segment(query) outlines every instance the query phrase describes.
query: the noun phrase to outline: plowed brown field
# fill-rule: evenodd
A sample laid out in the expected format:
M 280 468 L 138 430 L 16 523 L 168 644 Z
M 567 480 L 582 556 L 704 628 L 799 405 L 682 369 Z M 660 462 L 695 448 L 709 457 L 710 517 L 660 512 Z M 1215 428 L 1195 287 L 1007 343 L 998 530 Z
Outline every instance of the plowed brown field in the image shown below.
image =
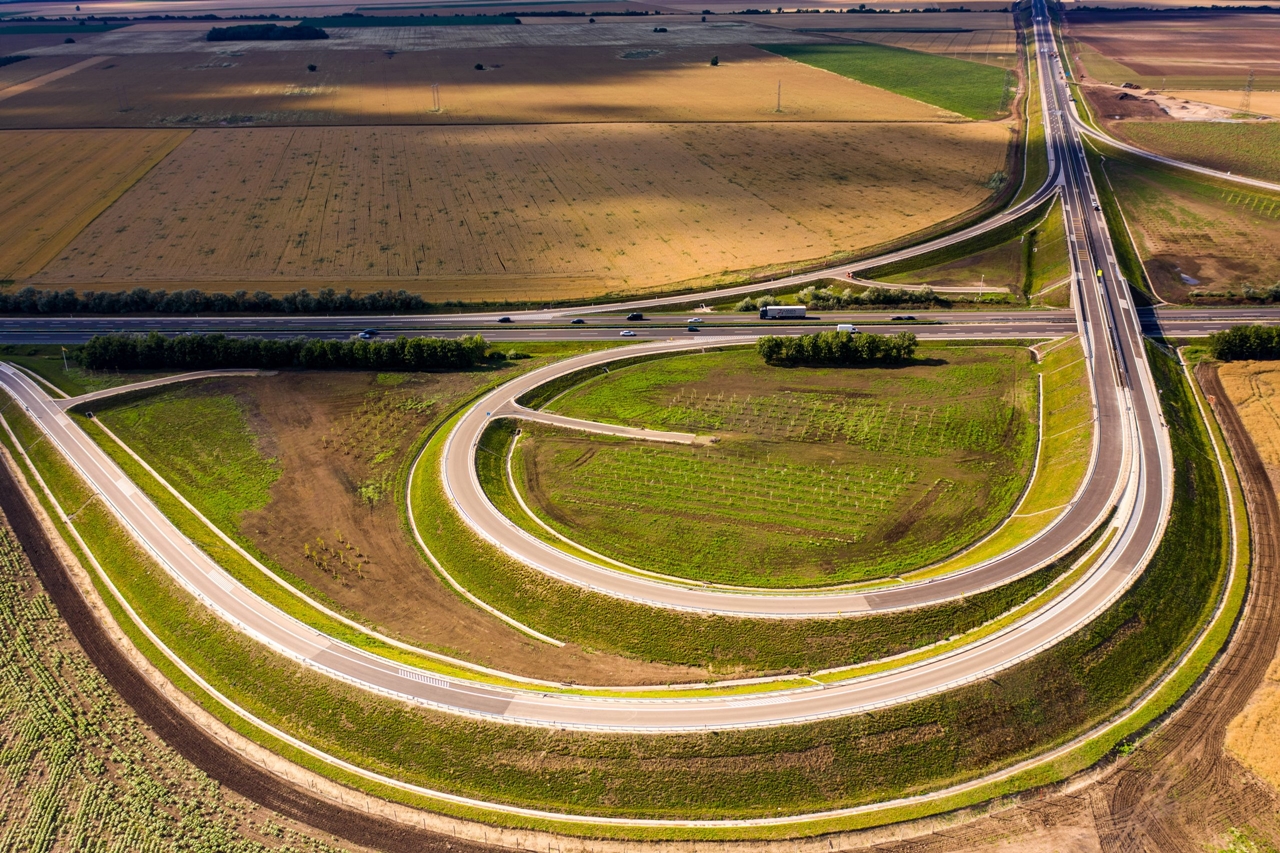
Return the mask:
M 89 223 L 187 137 L 189 130 L 154 131 L 0 132 L 0 279 L 19 278 L 36 271 L 61 250 Z
M 0 128 L 45 127 L 253 124 L 257 125 L 434 124 L 677 121 L 915 121 L 959 118 L 937 108 L 741 44 L 686 46 L 677 44 L 647 47 L 589 46 L 466 48 L 423 51 L 331 50 L 304 56 L 292 51 L 225 51 L 221 53 L 125 53 L 6 102 L 0 113 Z M 439 84 L 440 110 L 436 110 L 432 84 Z M 776 112 L 779 82 L 782 87 L 782 112 Z
M 102 288 L 160 282 L 265 283 L 280 291 L 334 280 L 363 288 L 390 282 L 417 288 L 436 298 L 548 298 L 650 288 L 731 270 L 819 258 L 892 240 L 970 210 L 991 194 L 984 184 L 1005 162 L 1009 130 L 1004 124 L 807 124 L 506 126 L 436 129 L 356 128 L 201 130 L 89 227 L 32 282 Z

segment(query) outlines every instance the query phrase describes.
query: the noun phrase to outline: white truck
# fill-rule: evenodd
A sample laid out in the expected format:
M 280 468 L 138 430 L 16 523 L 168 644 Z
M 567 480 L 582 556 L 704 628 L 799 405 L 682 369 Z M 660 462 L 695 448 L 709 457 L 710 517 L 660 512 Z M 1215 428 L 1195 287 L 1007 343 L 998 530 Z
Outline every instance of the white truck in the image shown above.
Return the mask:
M 796 306 L 770 306 L 762 307 L 759 312 L 760 319 L 802 319 L 806 317 L 806 306 L 800 305 Z

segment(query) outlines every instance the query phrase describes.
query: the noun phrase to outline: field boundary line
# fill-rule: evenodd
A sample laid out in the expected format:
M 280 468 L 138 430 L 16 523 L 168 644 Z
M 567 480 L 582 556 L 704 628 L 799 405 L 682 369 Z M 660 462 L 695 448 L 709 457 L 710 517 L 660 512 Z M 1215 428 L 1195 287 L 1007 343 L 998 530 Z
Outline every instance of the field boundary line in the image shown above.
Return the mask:
M 75 73 L 97 63 L 108 60 L 114 57 L 107 55 L 102 55 L 93 57 L 53 71 L 29 80 L 0 89 L 0 102 L 40 87 L 44 85 Z
M 81 211 L 52 235 L 13 271 L 13 279 L 18 280 L 28 278 L 37 273 L 50 263 L 83 231 L 194 133 L 190 130 L 177 130 L 161 131 L 152 130 L 138 132 L 151 134 L 168 133 L 170 138 L 161 144 L 144 160 L 127 173 L 100 197 Z

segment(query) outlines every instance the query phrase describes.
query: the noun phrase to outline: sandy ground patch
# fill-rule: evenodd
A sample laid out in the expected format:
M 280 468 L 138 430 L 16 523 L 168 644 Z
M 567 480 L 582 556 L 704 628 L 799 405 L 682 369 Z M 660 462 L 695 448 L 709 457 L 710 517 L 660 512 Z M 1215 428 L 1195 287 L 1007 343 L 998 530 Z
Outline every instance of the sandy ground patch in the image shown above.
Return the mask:
M 991 193 L 984 184 L 1004 163 L 1009 130 L 1005 124 L 800 124 L 579 125 L 436 128 L 353 128 L 201 130 L 85 230 L 32 283 L 101 287 L 179 280 L 199 284 L 267 280 L 312 283 L 338 278 L 363 289 L 363 282 L 474 281 L 476 295 L 531 285 L 521 279 L 593 277 L 601 288 L 642 289 L 736 269 L 818 258 L 898 238 L 971 209 Z
M 1238 112 L 1243 105 L 1243 90 L 1181 90 L 1166 93 L 1172 98 L 1218 106 L 1233 113 Z M 1280 91 L 1259 91 L 1255 89 L 1251 94 L 1250 99 L 1249 111 L 1274 117 L 1280 117 Z
M 20 277 L 41 267 L 95 217 L 187 136 L 189 131 L 171 130 L 163 131 L 96 131 L 0 132 L 0 248 L 0 279 Z
M 634 121 L 903 121 L 956 120 L 956 116 L 938 108 L 748 46 L 562 47 L 476 48 L 402 52 L 371 50 L 320 51 L 303 57 L 293 52 L 255 52 L 224 45 L 221 53 L 124 54 L 7 100 L 0 108 L 0 127 L 267 125 L 540 123 Z M 0 70 L 0 74 L 28 65 L 57 63 L 60 57 L 36 57 Z M 777 112 L 780 85 L 782 110 Z

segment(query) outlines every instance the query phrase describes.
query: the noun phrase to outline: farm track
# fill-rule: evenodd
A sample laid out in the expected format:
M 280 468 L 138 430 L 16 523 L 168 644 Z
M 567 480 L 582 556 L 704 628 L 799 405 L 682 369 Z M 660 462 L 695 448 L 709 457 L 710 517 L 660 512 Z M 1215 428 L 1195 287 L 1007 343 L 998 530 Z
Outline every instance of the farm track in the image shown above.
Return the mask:
M 1213 367 L 1201 366 L 1195 372 L 1221 425 L 1241 476 L 1251 527 L 1254 559 L 1245 615 L 1216 668 L 1176 716 L 1118 768 L 1093 799 L 1100 838 L 1105 851 L 1201 851 L 1208 839 L 1194 837 L 1197 831 L 1222 832 L 1232 827 L 1254 826 L 1274 840 L 1280 839 L 1279 796 L 1224 751 L 1225 727 L 1242 711 L 1265 675 L 1280 638 L 1280 513 L 1274 488 L 1252 440 Z
M 80 646 L 115 690 L 157 735 L 195 766 L 236 793 L 278 813 L 355 844 L 396 853 L 447 851 L 465 853 L 494 849 L 414 828 L 323 800 L 267 772 L 220 743 L 183 714 L 123 654 L 88 605 L 49 540 L 47 532 L 25 497 L 8 465 L 0 464 L 0 507 L 41 582 Z

